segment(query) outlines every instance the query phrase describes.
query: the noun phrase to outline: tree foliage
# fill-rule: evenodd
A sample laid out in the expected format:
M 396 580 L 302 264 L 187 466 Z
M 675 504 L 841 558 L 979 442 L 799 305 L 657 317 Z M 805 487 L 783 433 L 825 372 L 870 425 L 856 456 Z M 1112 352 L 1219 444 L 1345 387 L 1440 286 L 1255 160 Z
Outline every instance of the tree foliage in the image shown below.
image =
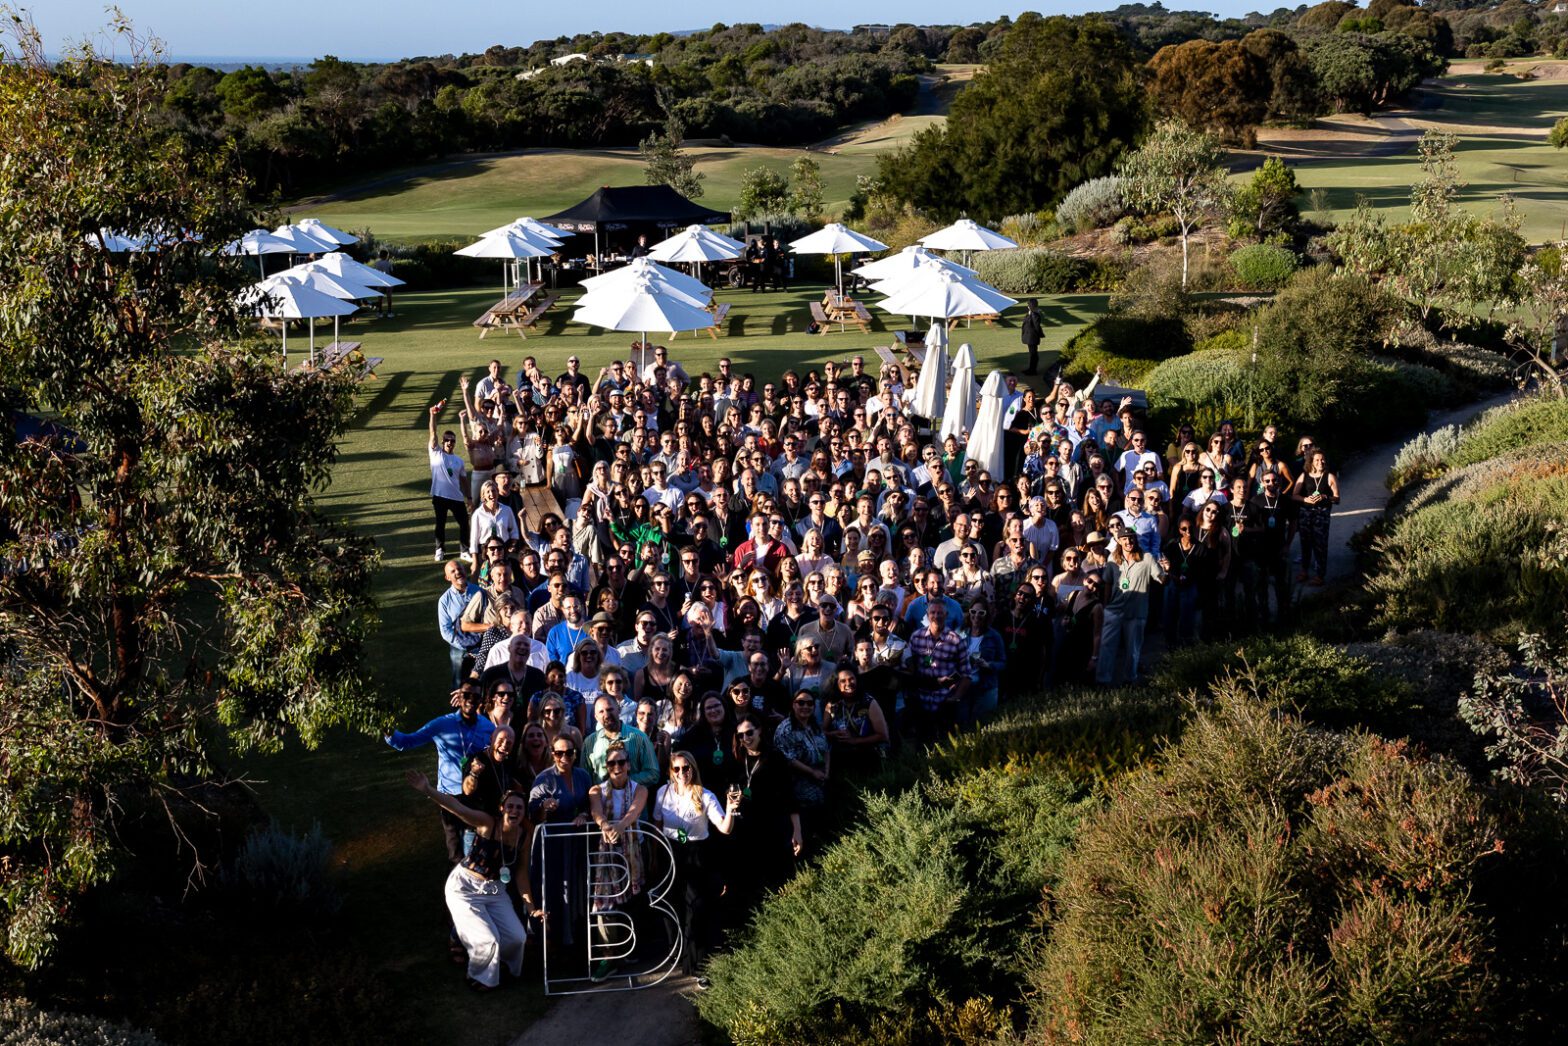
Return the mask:
M 810 221 L 816 221 L 822 216 L 824 209 L 824 186 L 821 175 L 820 164 L 810 156 L 801 156 L 791 164 L 789 181 L 790 187 L 789 207 L 793 213 Z
M 21 25 L 0 66 L 0 295 L 0 395 L 6 407 L 50 417 L 65 429 L 32 440 L 0 439 L 0 937 L 7 955 L 30 966 L 43 962 L 78 893 L 110 876 L 116 855 L 115 811 L 166 796 L 210 772 L 210 743 L 222 730 L 239 748 L 275 746 L 292 733 L 310 744 L 333 726 L 370 727 L 384 712 L 360 667 L 361 646 L 374 617 L 367 585 L 377 557 L 370 543 L 322 516 L 311 495 L 325 484 L 354 401 L 351 377 L 279 371 L 276 350 L 244 332 L 234 293 L 249 279 L 240 261 L 215 258 L 211 248 L 258 224 L 231 149 L 194 146 L 158 119 L 164 78 L 144 61 L 118 66 L 83 52 L 49 68 L 36 35 Z M 149 236 L 154 250 L 112 255 L 89 242 L 89 234 L 105 229 Z
M 1501 213 L 1495 218 L 1485 218 L 1459 206 L 1463 185 L 1452 153 L 1457 140 L 1453 134 L 1428 130 L 1419 142 L 1422 174 L 1411 190 L 1411 221 L 1393 226 L 1364 203 L 1328 241 L 1350 270 L 1381 281 L 1414 305 L 1424 320 L 1437 308 L 1483 305 L 1490 311 L 1504 303 L 1524 257 L 1524 243 L 1517 231 L 1519 222 L 1509 197 L 1501 198 Z
M 1194 40 L 1161 49 L 1148 64 L 1152 74 L 1151 87 L 1156 103 L 1162 111 L 1198 128 L 1212 131 L 1229 143 L 1245 143 L 1250 131 L 1266 117 L 1271 94 L 1270 69 L 1266 61 L 1241 41 Z
M 684 134 L 684 127 L 678 119 L 670 117 L 661 132 L 651 134 L 640 143 L 639 148 L 645 167 L 645 179 L 648 185 L 667 185 L 689 199 L 696 199 L 702 196 L 704 175 L 695 171 L 692 157 L 680 149 Z
M 1061 198 L 1073 185 L 1110 173 L 1118 156 L 1141 136 L 1148 119 L 1137 54 L 1109 23 L 1095 16 L 1042 18 L 1031 13 L 1021 16 L 1001 42 L 990 63 L 954 101 L 946 127 L 923 130 L 905 150 L 879 158 L 879 178 L 890 194 L 944 221 L 966 213 L 996 216 L 1039 210 Z
M 1195 130 L 1178 120 L 1168 120 L 1161 123 L 1142 145 L 1123 159 L 1120 169 L 1128 202 L 1147 213 L 1169 212 L 1178 223 L 1182 244 L 1182 288 L 1187 284 L 1190 234 L 1229 200 L 1230 188 L 1220 163 L 1224 152 L 1214 135 Z
M 1301 193 L 1294 171 L 1278 157 L 1269 157 L 1244 186 L 1235 192 L 1231 202 L 1231 234 L 1261 239 L 1292 227 L 1300 216 L 1295 200 Z
M 790 197 L 789 184 L 784 176 L 771 168 L 759 166 L 745 171 L 741 177 L 738 203 L 734 211 L 736 218 L 746 219 L 757 215 L 787 211 Z

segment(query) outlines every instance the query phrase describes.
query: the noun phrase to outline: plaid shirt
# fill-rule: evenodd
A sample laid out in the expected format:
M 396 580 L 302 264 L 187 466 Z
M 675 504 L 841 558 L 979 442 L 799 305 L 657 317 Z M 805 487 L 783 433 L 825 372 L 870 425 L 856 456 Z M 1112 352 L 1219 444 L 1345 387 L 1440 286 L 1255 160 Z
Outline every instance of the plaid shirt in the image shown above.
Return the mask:
M 967 658 L 968 643 L 959 633 L 946 629 L 934 637 L 927 628 L 922 627 L 912 635 L 909 641 L 907 662 L 916 674 L 917 695 L 923 707 L 928 711 L 935 710 L 945 701 L 952 698 L 956 683 L 944 686 L 936 683 L 936 679 L 946 676 L 959 676 L 963 669 Z

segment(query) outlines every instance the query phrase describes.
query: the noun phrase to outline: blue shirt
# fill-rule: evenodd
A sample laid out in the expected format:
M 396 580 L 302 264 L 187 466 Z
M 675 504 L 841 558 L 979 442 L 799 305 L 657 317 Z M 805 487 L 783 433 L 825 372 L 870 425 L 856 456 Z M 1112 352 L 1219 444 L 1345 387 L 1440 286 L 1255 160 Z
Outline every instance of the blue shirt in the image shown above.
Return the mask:
M 479 644 L 481 633 L 463 633 L 458 625 L 464 609 L 481 588 L 470 581 L 462 592 L 458 592 L 449 585 L 438 602 L 438 622 L 442 636 L 450 646 L 466 651 Z
M 393 732 L 385 739 L 389 745 L 400 752 L 434 743 L 438 756 L 438 791 L 453 795 L 461 795 L 465 761 L 469 757 L 488 748 L 495 726 L 487 717 L 479 716 L 473 724 L 464 724 L 460 712 L 452 712 L 432 720 L 412 733 Z
M 586 627 L 573 626 L 563 619 L 551 628 L 546 638 L 546 652 L 549 659 L 566 665 L 569 656 L 580 642 L 590 637 Z
M 946 629 L 957 632 L 963 627 L 964 615 L 962 606 L 954 599 L 944 595 L 942 599 L 946 610 Z M 904 621 L 916 623 L 917 629 L 925 619 L 928 597 L 923 595 L 916 598 L 910 605 L 904 616 Z
M 1124 510 L 1115 514 L 1123 520 L 1124 524 L 1137 534 L 1139 547 L 1143 553 L 1157 558 L 1160 554 L 1160 539 L 1157 518 L 1151 514 L 1140 512 L 1136 514 Z

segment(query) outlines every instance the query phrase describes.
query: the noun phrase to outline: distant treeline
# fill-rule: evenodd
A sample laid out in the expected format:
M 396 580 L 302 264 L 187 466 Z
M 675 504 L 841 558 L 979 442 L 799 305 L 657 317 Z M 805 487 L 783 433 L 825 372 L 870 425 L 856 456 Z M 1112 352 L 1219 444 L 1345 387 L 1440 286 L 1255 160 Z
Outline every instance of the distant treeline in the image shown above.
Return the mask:
M 1029 15 L 964 26 L 860 26 L 851 31 L 825 31 L 798 24 L 766 29 L 756 24 L 722 25 L 686 35 L 597 33 L 537 41 L 525 47 L 494 46 L 479 54 L 424 56 L 383 64 L 348 63 L 327 55 L 305 70 L 270 72 L 253 66 L 224 72 L 184 63 L 168 66 L 167 120 L 178 133 L 233 141 L 262 193 L 291 193 L 383 168 L 459 153 L 539 146 L 583 147 L 632 146 L 653 130 L 677 125 L 689 137 L 792 146 L 825 138 L 848 122 L 882 119 L 912 109 L 922 74 L 937 62 L 990 64 L 1009 50 L 1009 37 L 1039 19 Z M 1564 49 L 1566 21 L 1522 0 L 1467 8 L 1464 0 L 1432 0 L 1419 9 L 1398 0 L 1374 0 L 1369 9 L 1332 1 L 1222 21 L 1202 12 L 1167 11 L 1161 4 L 1123 6 L 1097 17 L 1118 37 L 1116 61 L 1151 67 L 1167 98 L 1187 89 L 1169 86 L 1182 68 L 1219 61 L 1248 104 L 1226 107 L 1219 128 L 1233 137 L 1242 123 L 1382 105 L 1458 53 L 1505 57 Z

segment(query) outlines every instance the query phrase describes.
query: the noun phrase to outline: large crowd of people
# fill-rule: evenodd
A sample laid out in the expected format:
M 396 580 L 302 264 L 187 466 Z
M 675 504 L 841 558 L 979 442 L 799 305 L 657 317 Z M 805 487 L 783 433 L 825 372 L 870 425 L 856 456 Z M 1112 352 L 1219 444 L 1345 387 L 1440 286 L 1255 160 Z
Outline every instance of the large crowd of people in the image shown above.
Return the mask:
M 1119 684 L 1139 679 L 1146 631 L 1172 646 L 1264 627 L 1288 612 L 1297 585 L 1323 583 L 1336 481 L 1312 438 L 1285 445 L 1271 426 L 1248 448 L 1228 421 L 1213 432 L 1155 432 L 1130 397 L 1096 398 L 1099 376 L 1080 389 L 1056 377 L 1037 389 L 1008 377 L 1000 476 L 966 458 L 963 437 L 939 438 L 912 410 L 914 357 L 903 363 L 859 356 L 767 381 L 719 359 L 715 373 L 690 374 L 661 347 L 639 345 L 590 376 L 575 355 L 552 377 L 530 355 L 509 382 L 498 359 L 478 382 L 461 381 L 456 426 L 439 431 L 445 400 L 430 409 L 428 434 L 435 551 L 446 585 L 436 599 L 440 638 L 449 656 L 453 707 L 413 732 L 386 736 L 396 749 L 436 746 L 437 781 L 411 774 L 410 783 L 437 801 L 447 845 L 453 958 L 483 990 L 520 971 L 529 932 L 543 930 L 554 968 L 602 979 L 618 964 L 592 961 L 584 938 L 599 915 L 643 912 L 658 855 L 642 833 L 660 833 L 671 846 L 685 961 L 692 972 L 819 841 L 847 785 L 875 774 L 889 751 L 972 727 L 1010 697 L 1070 684 Z M 581 835 L 598 861 L 539 839 L 541 825 L 595 825 Z M 529 487 L 547 487 L 553 509 L 529 510 Z

